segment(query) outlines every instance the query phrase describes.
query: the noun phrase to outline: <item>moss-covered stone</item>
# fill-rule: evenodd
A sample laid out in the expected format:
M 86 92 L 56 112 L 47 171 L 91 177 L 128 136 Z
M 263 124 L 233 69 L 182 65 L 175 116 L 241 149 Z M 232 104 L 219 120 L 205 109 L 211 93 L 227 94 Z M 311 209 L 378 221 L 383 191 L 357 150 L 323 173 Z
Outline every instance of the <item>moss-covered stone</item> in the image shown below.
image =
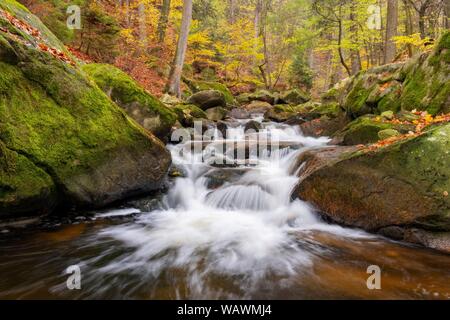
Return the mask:
M 43 173 L 39 179 L 41 187 L 55 185 L 59 196 L 59 203 L 78 206 L 103 206 L 126 197 L 159 188 L 170 164 L 170 155 L 160 141 L 137 125 L 104 94 L 95 83 L 85 76 L 78 68 L 57 58 L 50 53 L 40 50 L 4 33 L 0 32 L 0 36 L 8 42 L 14 53 L 14 61 L 0 61 L 0 139 L 5 148 L 13 151 L 33 164 L 35 168 L 24 163 L 19 167 L 25 171 L 18 175 L 16 185 L 26 185 L 28 177 Z M 41 201 L 43 211 L 54 201 L 53 193 L 49 191 L 46 197 L 47 207 Z M 3 206 L 0 214 L 12 212 L 17 204 L 9 202 L 8 206 Z M 11 184 L 8 180 L 8 173 L 3 168 L 1 185 Z M 15 13 L 19 17 L 30 14 L 25 11 L 18 13 L 21 7 L 17 5 Z M 46 37 L 46 31 L 41 33 L 42 40 L 51 43 Z M 3 192 L 1 202 L 6 203 L 8 195 Z M 26 211 L 38 212 L 37 207 L 30 206 Z M 16 194 L 17 199 L 21 198 L 22 191 L 17 189 L 20 194 Z M 50 184 L 46 175 L 52 178 Z M 29 15 L 29 20 L 36 20 Z
M 361 117 L 347 125 L 344 129 L 338 132 L 334 136 L 334 143 L 349 146 L 354 145 L 375 143 L 380 140 L 379 132 L 386 130 L 395 130 L 403 134 L 415 130 L 414 125 L 395 124 L 384 121 L 381 117 L 377 117 L 368 115 L 368 116 Z
M 195 105 L 189 104 L 180 104 L 173 107 L 172 106 L 172 110 L 177 114 L 178 120 L 183 126 L 188 127 L 192 126 L 196 118 L 197 119 L 207 119 L 207 113 Z
M 10 150 L 0 140 L 0 218 L 9 218 L 19 214 L 26 214 L 32 212 L 36 214 L 42 214 L 49 213 L 54 207 L 58 199 L 56 187 L 51 177 L 42 169 L 37 166 L 25 156 L 21 155 L 14 151 Z
M 450 170 L 449 161 L 450 139 L 450 123 L 433 128 L 417 138 L 406 139 L 379 149 L 370 151 L 343 148 L 326 151 L 319 151 L 309 155 L 304 155 L 303 161 L 307 162 L 301 175 L 301 183 L 295 194 L 317 205 L 320 210 L 335 220 L 351 226 L 372 230 L 394 225 L 411 226 L 419 226 L 424 229 L 438 231 L 450 231 L 450 199 L 448 195 L 450 187 Z
M 188 79 L 184 79 L 185 82 L 189 87 L 192 91 L 192 93 L 197 93 L 201 91 L 214 90 L 221 92 L 224 96 L 227 104 L 230 105 L 234 105 L 237 103 L 236 102 L 233 95 L 229 89 L 223 84 L 216 82 L 199 81 L 195 80 Z
M 295 116 L 298 112 L 298 108 L 290 105 L 275 105 L 274 107 L 269 110 L 264 114 L 264 118 L 267 120 L 278 122 L 284 122 L 286 121 L 293 116 Z
M 307 94 L 307 93 L 300 89 L 293 89 L 280 93 L 279 99 L 279 103 L 285 103 L 293 105 L 297 105 L 305 103 L 311 100 L 311 96 Z
M 83 66 L 83 70 L 94 79 L 97 84 L 109 97 L 126 111 L 128 115 L 134 119 L 145 128 L 149 130 L 161 139 L 165 139 L 170 133 L 172 127 L 175 123 L 177 116 L 174 112 L 140 86 L 128 75 L 119 69 L 111 65 L 103 64 L 89 64 Z
M 401 99 L 401 105 L 403 110 L 423 110 L 433 115 L 441 113 L 446 113 L 450 112 L 450 68 L 449 53 L 450 49 L 448 44 L 450 35 L 450 32 L 446 32 L 442 37 L 431 54 L 424 54 L 416 58 L 413 63 L 406 66 L 406 74 L 403 92 Z
M 43 24 L 41 20 L 34 15 L 24 6 L 18 2 L 14 0 L 2 0 L 0 3 L 0 9 L 4 10 L 8 12 L 18 19 L 25 22 L 29 25 L 37 30 L 41 33 L 41 37 L 45 42 L 49 46 L 57 49 L 69 55 L 70 54 L 65 47 L 57 37 Z M 8 21 L 0 19 L 0 26 L 2 26 L 16 34 L 21 38 L 30 43 L 37 45 L 37 39 L 30 34 L 17 29 L 11 26 Z

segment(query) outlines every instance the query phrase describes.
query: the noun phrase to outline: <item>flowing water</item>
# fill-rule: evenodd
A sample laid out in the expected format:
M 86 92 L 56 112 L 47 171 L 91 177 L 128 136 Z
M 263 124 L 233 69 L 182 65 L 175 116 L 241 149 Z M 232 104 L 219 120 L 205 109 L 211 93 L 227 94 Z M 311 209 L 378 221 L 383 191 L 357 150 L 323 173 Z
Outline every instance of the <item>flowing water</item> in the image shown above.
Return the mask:
M 260 134 L 243 134 L 245 121 L 240 121 L 230 130 L 227 141 L 222 141 L 216 134 L 215 141 L 209 143 L 192 141 L 170 146 L 174 162 L 184 175 L 171 182 L 170 190 L 165 196 L 133 201 L 127 206 L 108 211 L 83 215 L 67 221 L 51 220 L 38 227 L 18 231 L 4 228 L 0 237 L 0 298 L 15 299 L 20 298 L 177 299 L 313 299 L 371 298 L 376 299 L 450 299 L 450 256 L 395 242 L 357 230 L 344 228 L 324 222 L 310 205 L 300 200 L 291 201 L 291 192 L 298 181 L 296 176 L 298 155 L 306 150 L 323 146 L 329 140 L 307 138 L 292 127 L 266 123 Z M 382 269 L 382 290 L 369 290 L 367 286 L 367 268 L 373 264 Z M 66 284 L 66 267 L 78 265 L 81 271 L 81 290 L 68 290 Z M 236 152 L 223 148 L 232 145 L 241 150 L 238 143 L 246 140 L 251 145 L 268 145 L 258 151 L 244 149 L 242 162 L 237 163 L 233 157 Z M 225 164 L 213 164 L 216 159 L 230 160 Z M 279 151 L 275 149 L 270 141 L 279 141 Z

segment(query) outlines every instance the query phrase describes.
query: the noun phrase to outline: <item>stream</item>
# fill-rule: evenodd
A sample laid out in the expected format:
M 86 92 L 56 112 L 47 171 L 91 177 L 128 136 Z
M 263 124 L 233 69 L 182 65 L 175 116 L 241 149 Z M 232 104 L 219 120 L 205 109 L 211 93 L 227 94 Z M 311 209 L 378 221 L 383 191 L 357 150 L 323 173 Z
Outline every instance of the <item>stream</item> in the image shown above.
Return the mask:
M 169 146 L 175 164 L 183 176 L 171 179 L 168 193 L 130 201 L 119 207 L 97 212 L 74 214 L 71 219 L 49 218 L 38 227 L 29 227 L 19 230 L 0 227 L 0 299 L 315 299 L 450 299 L 450 256 L 410 245 L 399 243 L 359 230 L 341 227 L 324 221 L 311 205 L 299 200 L 291 201 L 291 193 L 297 182 L 297 158 L 303 151 L 327 145 L 329 139 L 304 137 L 299 130 L 282 124 L 262 123 L 264 130 L 253 134 L 243 134 L 248 119 L 232 123 L 226 141 L 216 135 L 212 142 L 189 141 Z M 233 158 L 235 151 L 224 152 L 222 147 L 247 142 L 258 147 L 269 138 L 279 142 L 279 148 L 274 151 L 272 140 L 256 152 L 244 148 L 244 160 L 238 163 Z M 81 290 L 68 290 L 66 268 L 75 264 L 81 269 Z M 373 265 L 381 267 L 381 290 L 369 290 L 367 286 L 367 268 Z M 218 159 L 230 161 L 220 165 L 212 163 Z M 262 117 L 255 117 L 255 121 L 262 122 Z

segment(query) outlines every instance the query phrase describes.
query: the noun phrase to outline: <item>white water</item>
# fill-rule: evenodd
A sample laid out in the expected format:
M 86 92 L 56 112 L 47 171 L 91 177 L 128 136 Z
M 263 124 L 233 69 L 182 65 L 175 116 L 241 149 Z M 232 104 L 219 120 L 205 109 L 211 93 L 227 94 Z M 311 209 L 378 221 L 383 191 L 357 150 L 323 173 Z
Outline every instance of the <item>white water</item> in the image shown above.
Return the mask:
M 325 138 L 317 139 L 307 138 L 291 127 L 272 124 L 266 126 L 272 137 L 278 137 L 281 141 L 298 143 L 299 148 L 282 150 L 278 153 L 261 155 L 256 165 L 252 166 L 236 180 L 227 181 L 217 190 L 208 189 L 208 173 L 219 170 L 203 163 L 190 163 L 193 154 L 179 152 L 187 147 L 183 144 L 170 147 L 174 163 L 186 173 L 185 178 L 178 178 L 164 201 L 164 210 L 141 214 L 133 223 L 106 228 L 98 236 L 102 239 L 113 239 L 128 249 L 127 253 L 116 258 L 97 271 L 104 274 L 124 273 L 150 276 L 155 279 L 166 270 L 181 269 L 186 272 L 189 290 L 200 295 L 208 290 L 206 283 L 210 275 L 239 278 L 239 285 L 247 291 L 269 276 L 288 278 L 314 266 L 312 256 L 298 241 L 299 235 L 315 230 L 337 234 L 344 237 L 370 237 L 363 232 L 346 229 L 322 222 L 311 206 L 301 200 L 291 201 L 290 195 L 298 180 L 293 166 L 299 154 L 310 148 L 321 147 L 329 141 Z M 230 139 L 240 141 L 244 139 L 243 127 L 245 122 L 231 131 Z M 201 153 L 194 156 L 197 160 L 201 158 Z

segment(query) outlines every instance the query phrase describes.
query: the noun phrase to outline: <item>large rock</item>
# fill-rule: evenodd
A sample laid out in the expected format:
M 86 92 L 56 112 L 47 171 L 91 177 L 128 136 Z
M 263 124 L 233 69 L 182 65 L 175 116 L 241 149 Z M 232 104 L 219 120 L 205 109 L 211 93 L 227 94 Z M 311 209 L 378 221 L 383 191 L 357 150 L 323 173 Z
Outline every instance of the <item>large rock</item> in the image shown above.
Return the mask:
M 449 57 L 450 45 L 450 32 L 446 32 L 441 38 L 433 51 L 419 55 L 405 63 L 398 63 L 386 65 L 363 71 L 339 84 L 324 95 L 321 99 L 337 102 L 344 108 L 349 116 L 356 118 L 368 114 L 379 114 L 386 111 L 398 112 L 402 110 L 411 110 L 415 109 L 428 112 L 433 115 L 450 112 L 450 61 Z
M 220 91 L 214 90 L 208 90 L 204 91 L 201 91 L 191 96 L 187 101 L 188 104 L 192 104 L 197 106 L 203 110 L 205 110 L 216 107 L 221 107 L 226 108 L 226 102 L 225 97 Z
M 302 132 L 305 136 L 318 137 L 327 136 L 325 137 L 330 137 L 343 128 L 350 122 L 349 118 L 343 113 L 336 117 L 332 117 L 325 115 L 310 121 L 300 123 L 300 128 Z M 335 141 L 333 144 L 337 144 Z
M 359 149 L 355 147 L 337 147 L 311 151 L 302 155 L 298 164 L 303 164 L 300 176 L 300 182 L 292 197 L 299 197 L 314 204 L 320 211 L 333 220 L 346 225 L 374 231 L 393 226 L 400 226 L 406 228 L 417 228 L 433 232 L 450 232 L 450 153 L 450 123 L 430 129 L 419 137 L 406 140 L 378 149 Z
M 217 122 L 223 120 L 224 120 L 228 113 L 229 112 L 225 109 L 221 107 L 215 107 L 217 108 L 212 108 L 207 110 L 206 112 L 207 116 L 207 119 L 212 121 Z
M 227 105 L 235 105 L 235 100 L 233 95 L 229 89 L 228 88 L 228 87 L 221 83 L 215 82 L 202 81 L 189 79 L 184 79 L 184 81 L 192 91 L 193 93 L 197 93 L 203 91 L 211 90 L 215 90 L 220 92 L 224 95 Z
M 228 113 L 228 117 L 240 120 L 250 118 L 251 116 L 250 112 L 242 108 L 234 108 Z
M 154 134 L 161 139 L 166 139 L 170 133 L 172 128 L 177 118 L 176 114 L 156 98 L 147 92 L 125 73 L 113 66 L 105 64 L 89 64 L 83 66 L 83 70 L 94 79 L 97 84 L 111 99 L 126 111 L 128 115 L 138 122 L 142 126 Z
M 160 188 L 171 162 L 170 154 L 159 140 L 132 120 L 99 89 L 97 85 L 82 72 L 69 54 L 57 48 L 63 48 L 39 20 L 14 1 L 0 2 L 0 9 L 7 11 L 23 22 L 11 24 L 4 14 L 0 15 L 0 24 L 4 26 L 0 32 L 0 121 L 0 218 L 28 214 L 33 215 L 50 212 L 58 204 L 81 207 L 100 207 L 124 198 Z
M 311 97 L 300 89 L 293 89 L 281 93 L 279 99 L 278 103 L 282 104 L 283 103 L 294 105 L 298 105 L 303 104 L 311 100 Z
M 190 127 L 194 125 L 194 121 L 202 119 L 207 119 L 207 113 L 195 105 L 189 104 L 180 104 L 173 107 L 172 106 L 172 110 L 177 114 L 178 120 L 182 125 L 186 127 Z
M 263 101 L 259 101 L 255 100 L 256 101 L 253 101 L 249 104 L 244 107 L 250 114 L 263 114 L 269 110 L 272 109 L 273 106 L 272 105 L 268 103 Z
M 276 94 L 271 92 L 267 90 L 261 90 L 254 92 L 255 93 L 244 94 L 238 97 L 238 101 L 242 104 L 251 103 L 249 102 L 256 101 L 261 101 L 269 103 L 269 104 L 273 105 L 277 102 L 278 98 Z
M 387 137 L 384 135 L 388 132 L 385 130 L 394 130 L 398 133 L 402 134 L 406 134 L 411 131 L 415 131 L 415 126 L 412 124 L 397 124 L 392 122 L 386 121 L 380 117 L 372 115 L 368 115 L 359 118 L 349 124 L 343 129 L 334 134 L 333 144 L 339 144 L 348 146 L 352 145 L 367 144 L 374 143 Z M 383 131 L 385 133 L 380 135 Z
M 270 109 L 264 114 L 264 118 L 267 120 L 278 122 L 284 122 L 288 120 L 292 117 L 299 113 L 299 109 L 295 107 L 288 105 L 277 105 Z

